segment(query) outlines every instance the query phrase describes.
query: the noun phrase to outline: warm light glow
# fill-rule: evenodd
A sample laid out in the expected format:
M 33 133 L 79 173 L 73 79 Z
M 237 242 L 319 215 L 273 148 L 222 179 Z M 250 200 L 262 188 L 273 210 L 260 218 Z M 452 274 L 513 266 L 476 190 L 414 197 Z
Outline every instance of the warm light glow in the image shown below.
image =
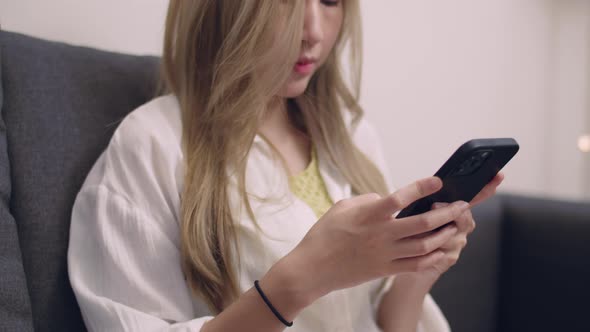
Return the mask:
M 578 142 L 578 147 L 580 150 L 581 151 L 586 153 L 590 152 L 590 135 L 583 135 L 579 137 Z

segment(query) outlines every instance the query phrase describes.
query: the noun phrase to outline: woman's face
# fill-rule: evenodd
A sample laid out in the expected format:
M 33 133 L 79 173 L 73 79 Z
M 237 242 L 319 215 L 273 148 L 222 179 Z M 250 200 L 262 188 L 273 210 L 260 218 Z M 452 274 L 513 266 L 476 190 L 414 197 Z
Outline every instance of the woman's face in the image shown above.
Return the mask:
M 312 76 L 319 67 L 325 62 L 333 47 L 339 35 L 341 29 L 343 18 L 343 7 L 342 0 L 306 0 L 303 37 L 298 61 L 293 66 L 292 71 L 290 76 L 282 87 L 278 94 L 280 97 L 291 98 L 296 97 L 304 93 Z

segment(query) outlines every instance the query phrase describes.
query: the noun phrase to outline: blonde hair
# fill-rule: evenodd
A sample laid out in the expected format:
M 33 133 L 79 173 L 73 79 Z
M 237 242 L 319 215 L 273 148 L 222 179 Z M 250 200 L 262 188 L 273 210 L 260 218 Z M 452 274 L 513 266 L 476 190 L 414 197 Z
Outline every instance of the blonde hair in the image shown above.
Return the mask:
M 240 295 L 235 266 L 239 264 L 239 257 L 232 257 L 232 247 L 237 248 L 234 220 L 229 204 L 230 168 L 237 177 L 239 193 L 251 218 L 256 221 L 249 203 L 245 186 L 245 172 L 248 153 L 269 103 L 290 74 L 294 63 L 300 52 L 303 25 L 304 1 L 250 0 L 171 0 L 168 8 L 162 64 L 165 87 L 178 98 L 182 114 L 183 146 L 186 168 L 184 187 L 181 198 L 181 251 L 183 272 L 194 295 L 204 300 L 214 314 L 219 313 Z M 384 195 L 388 191 L 383 178 L 375 166 L 354 145 L 342 114 L 343 109 L 352 113 L 355 124 L 364 113 L 358 104 L 361 42 L 359 0 L 345 0 L 343 28 L 338 41 L 325 64 L 315 74 L 303 95 L 291 101 L 290 116 L 306 130 L 316 146 L 327 154 L 329 160 L 349 182 L 356 193 L 376 192 Z M 352 60 L 353 92 L 345 82 L 339 62 L 347 41 L 351 42 L 350 53 Z

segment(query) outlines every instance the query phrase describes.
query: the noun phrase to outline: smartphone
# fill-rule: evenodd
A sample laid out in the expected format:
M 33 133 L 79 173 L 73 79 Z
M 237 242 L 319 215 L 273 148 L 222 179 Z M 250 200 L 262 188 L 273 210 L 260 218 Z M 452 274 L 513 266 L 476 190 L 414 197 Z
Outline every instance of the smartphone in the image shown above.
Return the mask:
M 474 139 L 467 142 L 457 149 L 453 154 L 435 174 L 443 183 L 442 189 L 435 193 L 414 202 L 401 211 L 396 217 L 398 219 L 423 213 L 431 210 L 432 204 L 436 202 L 445 202 L 450 203 L 460 200 L 470 202 L 495 176 L 513 157 L 519 151 L 519 144 L 512 138 L 492 138 L 488 139 Z

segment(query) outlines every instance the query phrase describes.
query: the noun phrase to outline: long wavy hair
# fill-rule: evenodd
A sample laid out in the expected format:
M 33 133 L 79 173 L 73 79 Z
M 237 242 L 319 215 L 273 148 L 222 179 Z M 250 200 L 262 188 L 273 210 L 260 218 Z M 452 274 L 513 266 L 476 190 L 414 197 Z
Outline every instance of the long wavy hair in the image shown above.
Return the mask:
M 269 103 L 289 76 L 301 50 L 305 1 L 249 0 L 171 0 L 167 14 L 162 65 L 163 81 L 167 90 L 178 98 L 182 114 L 182 142 L 186 169 L 181 201 L 181 251 L 182 267 L 191 291 L 205 302 L 213 313 L 219 313 L 238 297 L 240 293 L 236 272 L 240 257 L 232 257 L 232 248 L 238 247 L 229 197 L 230 176 L 237 176 L 239 193 L 252 220 L 256 220 L 248 200 L 245 176 L 247 156 Z M 351 112 L 354 125 L 363 114 L 358 102 L 360 88 L 361 50 L 360 10 L 358 0 L 343 0 L 344 16 L 343 26 L 336 44 L 326 62 L 315 73 L 303 95 L 289 101 L 291 119 L 305 130 L 317 148 L 327 154 L 327 160 L 340 171 L 358 194 L 372 192 L 386 194 L 387 188 L 382 175 L 377 168 L 352 142 L 350 131 L 345 122 L 344 112 Z M 339 59 L 346 53 L 350 56 L 349 84 L 347 84 Z M 227 171 L 230 167 L 233 171 L 231 175 Z

